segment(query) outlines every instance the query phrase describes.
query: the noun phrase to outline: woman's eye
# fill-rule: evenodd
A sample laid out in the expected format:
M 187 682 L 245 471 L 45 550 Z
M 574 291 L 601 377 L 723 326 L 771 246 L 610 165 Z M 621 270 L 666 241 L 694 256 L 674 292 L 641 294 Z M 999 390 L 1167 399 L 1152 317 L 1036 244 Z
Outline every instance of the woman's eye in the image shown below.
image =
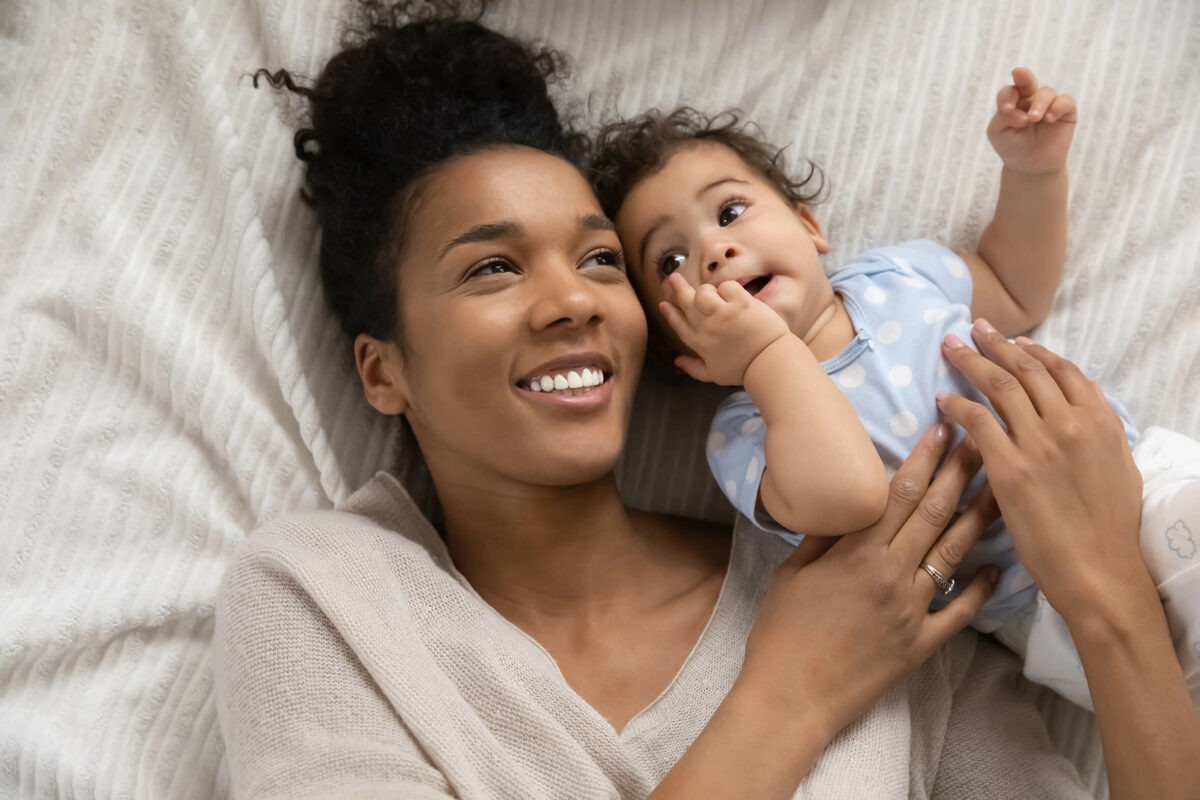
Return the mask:
M 673 273 L 683 266 L 686 262 L 686 256 L 680 253 L 669 253 L 660 260 L 660 272 L 665 276 Z
M 623 268 L 623 260 L 622 255 L 618 251 L 607 249 L 602 249 L 589 254 L 584 264 L 595 264 L 601 266 L 610 266 L 619 268 Z
M 746 209 L 745 203 L 735 202 L 722 208 L 718 216 L 718 221 L 721 226 L 726 226 L 742 215 Z
M 496 260 L 484 263 L 469 273 L 468 278 L 479 277 L 501 274 L 505 272 L 512 272 L 512 267 L 507 262 Z

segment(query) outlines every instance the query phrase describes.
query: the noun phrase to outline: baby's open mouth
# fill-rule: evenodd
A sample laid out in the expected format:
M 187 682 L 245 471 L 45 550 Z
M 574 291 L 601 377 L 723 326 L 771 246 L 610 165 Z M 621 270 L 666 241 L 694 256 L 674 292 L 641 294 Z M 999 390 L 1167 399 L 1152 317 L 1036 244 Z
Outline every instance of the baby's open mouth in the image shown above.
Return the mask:
M 755 296 L 764 289 L 773 277 L 769 275 L 764 275 L 751 279 L 742 285 L 751 296 Z

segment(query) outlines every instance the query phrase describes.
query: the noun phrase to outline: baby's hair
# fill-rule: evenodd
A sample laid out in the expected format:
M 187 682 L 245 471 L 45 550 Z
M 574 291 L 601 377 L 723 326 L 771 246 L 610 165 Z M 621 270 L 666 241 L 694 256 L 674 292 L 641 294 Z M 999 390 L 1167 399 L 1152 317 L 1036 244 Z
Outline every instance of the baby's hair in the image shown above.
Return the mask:
M 641 180 L 663 168 L 672 155 L 681 148 L 705 142 L 721 145 L 734 152 L 747 166 L 756 171 L 790 203 L 813 204 L 819 200 L 825 185 L 823 173 L 815 163 L 806 159 L 801 173 L 795 176 L 788 170 L 783 154 L 783 150 L 766 142 L 759 127 L 744 121 L 736 111 L 728 110 L 711 117 L 691 107 L 681 107 L 669 113 L 653 110 L 629 119 L 617 121 L 604 126 L 597 136 L 589 169 L 589 177 L 606 214 L 615 217 L 629 191 Z
M 294 136 L 295 154 L 305 164 L 304 200 L 314 207 L 321 230 L 320 271 L 326 298 L 350 339 L 364 332 L 380 340 L 401 339 L 397 297 L 399 256 L 403 249 L 413 207 L 436 169 L 450 160 L 495 147 L 521 145 L 552 153 L 581 166 L 587 150 L 586 138 L 564 123 L 548 95 L 547 82 L 565 75 L 565 59 L 556 51 L 505 36 L 479 24 L 489 0 L 408 0 L 404 2 L 360 1 L 341 46 L 312 84 L 287 71 L 258 70 L 252 78 L 299 95 L 305 102 L 304 123 Z

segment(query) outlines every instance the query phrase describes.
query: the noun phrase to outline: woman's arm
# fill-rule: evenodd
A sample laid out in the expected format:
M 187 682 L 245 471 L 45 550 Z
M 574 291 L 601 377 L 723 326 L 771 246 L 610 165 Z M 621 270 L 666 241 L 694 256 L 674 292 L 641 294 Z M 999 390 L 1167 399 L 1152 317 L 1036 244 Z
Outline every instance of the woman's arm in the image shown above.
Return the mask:
M 925 661 L 940 645 L 963 628 L 991 593 L 994 569 L 987 570 L 941 613 L 927 612 L 936 587 L 919 566 L 928 562 L 950 575 L 995 514 L 986 492 L 943 534 L 964 487 L 979 467 L 978 453 L 970 444 L 961 446 L 930 486 L 930 479 L 949 443 L 949 430 L 943 425 L 930 430 L 893 478 L 885 513 L 874 526 L 838 540 L 809 538 L 776 571 L 746 645 L 745 661 L 740 676 L 706 727 L 650 797 L 655 798 L 790 798 L 830 741 L 846 725 L 862 716 L 901 678 Z M 854 591 L 846 591 L 846 575 L 854 574 Z
M 1200 783 L 1200 719 L 1193 709 L 1172 645 L 1159 598 L 1141 555 L 1137 537 L 1142 483 L 1126 442 L 1123 427 L 1096 384 L 1087 380 L 1074 364 L 1027 340 L 1013 345 L 981 319 L 973 332 L 982 356 L 948 336 L 945 357 L 987 396 L 1006 425 L 1002 428 L 984 406 L 950 394 L 938 399 L 943 412 L 966 429 L 980 448 L 996 498 L 1022 562 L 1069 627 L 1086 675 L 1100 730 L 1112 798 L 1194 798 Z

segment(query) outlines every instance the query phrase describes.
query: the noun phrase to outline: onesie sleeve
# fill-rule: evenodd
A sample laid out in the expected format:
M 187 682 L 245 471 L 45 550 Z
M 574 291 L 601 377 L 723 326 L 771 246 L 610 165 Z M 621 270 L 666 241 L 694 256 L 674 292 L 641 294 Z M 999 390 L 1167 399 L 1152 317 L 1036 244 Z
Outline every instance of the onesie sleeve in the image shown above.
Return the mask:
M 932 287 L 952 303 L 970 307 L 974 285 L 965 262 L 953 251 L 932 240 L 912 240 L 896 245 L 875 248 L 859 255 L 831 277 L 837 282 L 857 275 L 876 275 L 887 272 L 899 272 L 896 278 L 910 284 L 915 289 Z
M 706 454 L 712 475 L 726 496 L 738 511 L 760 529 L 781 535 L 796 544 L 802 537 L 778 524 L 758 503 L 759 491 L 765 464 L 765 442 L 766 426 L 761 414 L 747 393 L 743 391 L 730 395 L 719 407 L 712 421 L 706 447 Z
M 973 293 L 973 282 L 969 271 L 963 259 L 951 250 L 936 242 L 929 240 L 912 240 L 892 247 L 881 248 L 902 271 L 911 272 L 930 283 L 948 298 L 951 302 L 970 307 Z

